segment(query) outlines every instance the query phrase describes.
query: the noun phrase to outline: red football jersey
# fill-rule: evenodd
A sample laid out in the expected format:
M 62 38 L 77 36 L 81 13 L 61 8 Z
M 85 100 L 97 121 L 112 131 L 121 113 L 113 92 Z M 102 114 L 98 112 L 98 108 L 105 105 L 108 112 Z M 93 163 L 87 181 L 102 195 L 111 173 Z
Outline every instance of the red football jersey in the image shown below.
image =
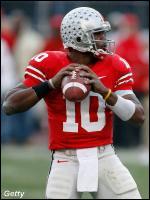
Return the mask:
M 113 138 L 112 111 L 106 107 L 105 102 L 100 94 L 91 91 L 90 93 L 83 101 L 75 103 L 76 102 L 71 102 L 64 98 L 61 89 L 56 89 L 50 91 L 48 95 L 44 99 L 47 106 L 49 126 L 50 129 L 49 134 L 49 149 L 53 150 L 56 149 L 88 148 L 91 147 L 100 146 L 113 143 Z M 96 63 L 89 66 L 97 75 L 102 82 L 106 87 L 111 88 L 113 92 L 122 95 L 132 93 L 132 88 L 133 82 L 132 73 L 129 64 L 119 56 L 115 54 L 113 55 L 106 55 Z M 35 56 L 29 61 L 29 65 L 26 67 L 24 84 L 28 87 L 34 86 L 51 78 L 61 69 L 71 63 L 67 56 L 66 52 L 54 51 L 45 51 Z

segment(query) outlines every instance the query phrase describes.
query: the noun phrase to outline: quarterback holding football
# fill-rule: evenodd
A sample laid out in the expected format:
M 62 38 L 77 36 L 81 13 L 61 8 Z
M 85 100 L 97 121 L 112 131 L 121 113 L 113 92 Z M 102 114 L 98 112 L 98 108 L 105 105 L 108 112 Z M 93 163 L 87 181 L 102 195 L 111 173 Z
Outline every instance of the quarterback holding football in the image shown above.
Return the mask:
M 144 112 L 141 104 L 133 92 L 132 87 L 134 82 L 130 65 L 121 57 L 113 52 L 114 41 L 106 39 L 106 32 L 112 30 L 109 22 L 104 20 L 103 16 L 99 12 L 92 8 L 86 7 L 80 7 L 72 10 L 64 16 L 61 25 L 61 35 L 65 51 L 46 51 L 34 56 L 29 62 L 25 70 L 25 80 L 7 93 L 3 105 L 4 112 L 9 115 L 25 111 L 29 109 L 42 99 L 44 99 L 47 107 L 49 126 L 49 150 L 52 151 L 52 161 L 46 188 L 46 199 L 80 199 L 82 192 L 90 192 L 95 199 L 141 199 L 137 186 L 129 171 L 122 163 L 115 153 L 113 146 L 113 114 L 115 114 L 124 121 L 129 121 L 141 125 L 144 121 Z

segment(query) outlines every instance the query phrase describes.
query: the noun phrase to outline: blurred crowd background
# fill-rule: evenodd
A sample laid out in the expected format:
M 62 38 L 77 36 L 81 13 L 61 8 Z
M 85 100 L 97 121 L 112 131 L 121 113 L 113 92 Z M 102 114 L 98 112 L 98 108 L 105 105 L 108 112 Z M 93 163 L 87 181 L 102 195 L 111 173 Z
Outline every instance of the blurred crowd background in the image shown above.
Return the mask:
M 18 83 L 24 79 L 24 70 L 28 63 L 29 59 L 39 52 L 47 50 L 63 50 L 63 48 L 60 36 L 60 24 L 62 19 L 65 14 L 76 7 L 85 6 L 94 8 L 97 10 L 111 23 L 112 31 L 108 33 L 108 38 L 116 40 L 116 52 L 128 61 L 133 71 L 135 83 L 133 88 L 135 93 L 143 105 L 145 110 L 146 118 L 144 125 L 141 127 L 129 123 L 123 122 L 116 117 L 114 120 L 114 145 L 118 147 L 127 148 L 138 147 L 144 149 L 144 152 L 148 152 L 149 146 L 148 140 L 149 128 L 149 73 L 149 16 L 149 1 L 2 1 L 1 4 L 1 84 L 1 104 L 8 90 L 13 88 Z M 2 144 L 15 144 L 19 145 L 30 144 L 48 144 L 48 126 L 46 108 L 43 100 L 28 111 L 23 113 L 10 116 L 6 116 L 1 109 L 1 138 Z

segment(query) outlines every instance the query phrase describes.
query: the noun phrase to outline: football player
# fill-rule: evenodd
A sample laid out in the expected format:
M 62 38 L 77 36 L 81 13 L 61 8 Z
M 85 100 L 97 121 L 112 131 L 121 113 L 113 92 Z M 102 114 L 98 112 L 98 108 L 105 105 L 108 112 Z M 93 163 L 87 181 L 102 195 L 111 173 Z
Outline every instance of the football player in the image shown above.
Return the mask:
M 70 11 L 63 19 L 61 25 L 61 35 L 65 50 L 64 52 L 56 51 L 46 51 L 34 56 L 29 62 L 25 71 L 25 78 L 23 82 L 10 91 L 6 96 L 3 104 L 3 108 L 6 114 L 10 115 L 15 113 L 24 112 L 33 106 L 43 98 L 47 106 L 49 125 L 49 149 L 53 152 L 52 159 L 52 163 L 47 183 L 46 192 L 46 198 L 51 199 L 79 199 L 83 192 L 91 192 L 94 198 L 99 199 L 141 199 L 137 186 L 129 171 L 122 163 L 115 153 L 113 146 L 113 114 L 116 114 L 120 119 L 138 124 L 142 124 L 144 120 L 144 112 L 141 104 L 132 91 L 133 80 L 132 73 L 130 66 L 123 58 L 113 52 L 114 41 L 106 39 L 106 32 L 111 29 L 109 22 L 104 20 L 103 16 L 97 10 L 87 7 L 80 7 Z M 73 70 L 79 71 L 82 70 L 81 77 L 86 77 L 85 84 L 91 84 L 92 88 L 91 92 L 85 99 L 80 102 L 71 102 L 64 98 L 61 88 L 61 84 L 62 78 L 66 75 L 71 75 Z

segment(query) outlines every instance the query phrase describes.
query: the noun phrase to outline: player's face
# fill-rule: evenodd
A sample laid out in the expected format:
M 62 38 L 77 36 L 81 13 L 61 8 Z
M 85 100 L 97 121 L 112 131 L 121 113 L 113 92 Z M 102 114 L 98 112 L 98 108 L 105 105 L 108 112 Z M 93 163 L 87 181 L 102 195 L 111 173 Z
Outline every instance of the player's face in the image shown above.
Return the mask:
M 98 32 L 94 33 L 94 40 L 96 41 L 96 45 L 98 49 L 101 49 L 106 50 L 107 44 L 105 41 L 106 41 L 106 32 Z

